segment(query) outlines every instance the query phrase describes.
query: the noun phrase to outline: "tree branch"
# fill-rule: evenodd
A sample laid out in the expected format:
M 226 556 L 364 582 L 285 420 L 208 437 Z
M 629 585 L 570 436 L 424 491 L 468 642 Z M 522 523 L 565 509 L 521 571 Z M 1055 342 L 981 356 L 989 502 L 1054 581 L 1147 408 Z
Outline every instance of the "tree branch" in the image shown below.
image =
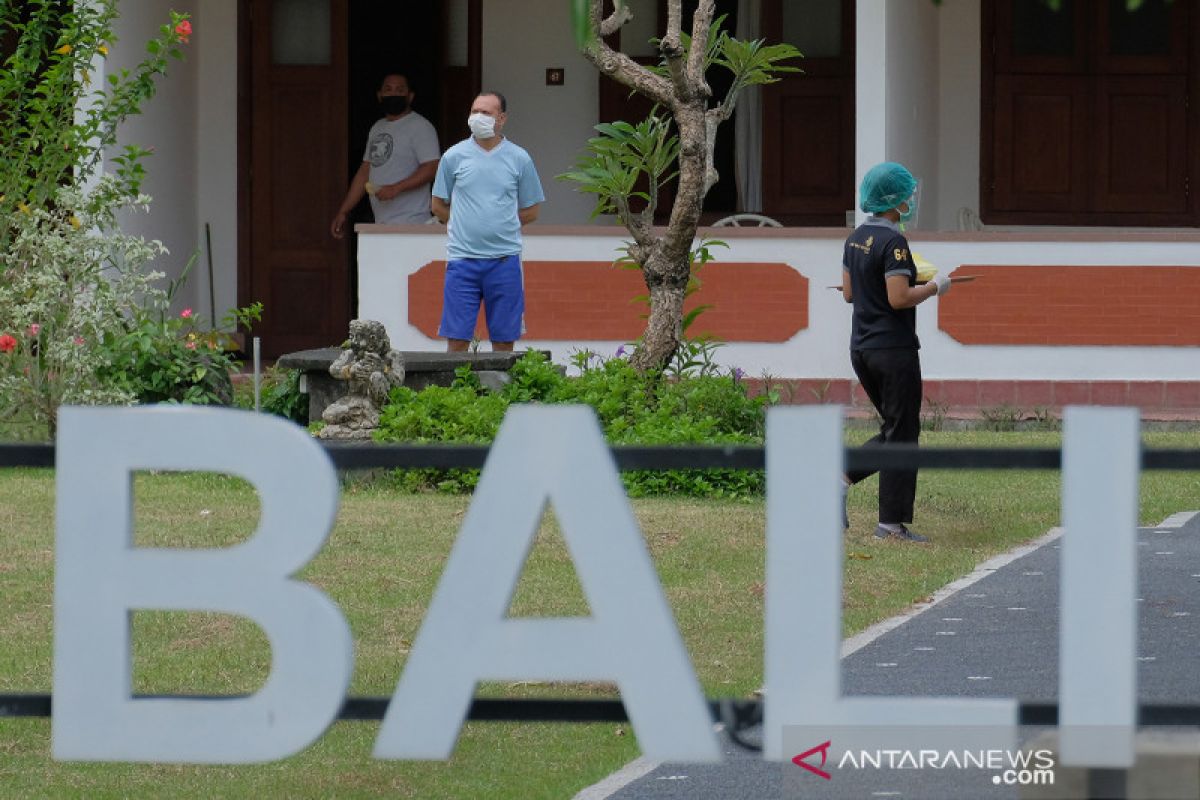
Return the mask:
M 709 36 L 714 14 L 715 0 L 700 0 L 693 17 L 692 37 L 686 70 L 686 76 L 691 91 L 698 94 L 694 96 L 711 97 L 711 91 L 705 79 L 705 73 Z
M 657 238 L 653 233 L 653 203 L 648 205 L 649 217 L 646 210 L 635 215 L 631 208 L 628 195 L 621 195 L 613 198 L 618 218 L 634 238 L 635 246 L 630 251 L 630 255 L 638 265 L 644 265 L 644 260 L 657 242 Z
M 707 167 L 708 156 L 705 151 L 707 136 L 705 112 L 696 102 L 682 105 L 674 117 L 679 129 L 680 148 L 679 155 L 679 175 L 675 199 L 662 247 L 668 261 L 686 278 L 687 268 L 686 259 L 699 221 L 707 177 Z
M 606 38 L 617 31 L 628 22 L 633 19 L 634 15 L 632 11 L 628 5 L 622 3 L 611 15 L 597 26 L 600 38 Z M 593 8 L 601 4 L 594 3 Z
M 601 42 L 585 51 L 584 55 L 600 72 L 645 96 L 662 106 L 670 108 L 676 105 L 670 82 L 660 76 L 653 73 L 624 54 L 616 51 Z
M 633 213 L 629 206 L 628 197 L 618 199 L 619 218 L 635 240 L 629 251 L 629 256 L 640 266 L 644 268 L 647 259 L 659 241 L 653 231 L 653 211 L 648 219 L 645 211 L 637 214 Z
M 653 233 L 652 217 L 647 222 L 644 212 L 635 217 L 631 216 L 630 223 L 627 227 L 642 253 L 649 253 L 658 242 L 658 238 Z M 640 259 L 638 263 L 643 263 Z
M 710 127 L 718 125 L 730 119 L 733 115 L 736 109 L 737 100 L 741 92 L 742 87 L 733 86 L 719 105 L 713 108 L 708 110 L 707 115 Z
M 657 178 L 652 174 L 648 174 L 648 195 L 649 199 L 646 206 L 639 216 L 639 222 L 647 231 L 652 228 L 655 215 L 657 211 L 658 195 L 660 187 Z
M 668 16 L 667 27 L 663 37 L 660 42 L 660 51 L 665 61 L 671 76 L 671 81 L 674 85 L 676 94 L 680 99 L 688 96 L 688 86 L 685 66 L 683 62 L 684 51 L 682 44 L 682 17 L 681 0 L 667 0 Z
M 668 108 L 674 107 L 674 100 L 670 82 L 639 64 L 628 56 L 613 49 L 600 37 L 596 37 L 584 51 L 584 55 L 600 72 L 647 97 L 656 103 Z M 603 0 L 592 0 L 589 8 L 594 28 L 598 30 L 602 27 L 601 19 Z M 615 12 L 608 20 L 616 16 Z
M 719 173 L 716 168 L 714 158 L 716 134 L 721 123 L 729 118 L 723 115 L 724 104 L 708 111 L 705 115 L 705 129 L 706 139 L 704 195 L 719 181 Z M 734 110 L 731 104 L 730 113 Z
M 662 50 L 665 55 L 672 53 L 680 56 L 683 51 L 681 40 L 682 18 L 681 0 L 667 0 L 667 21 L 666 30 L 662 39 Z

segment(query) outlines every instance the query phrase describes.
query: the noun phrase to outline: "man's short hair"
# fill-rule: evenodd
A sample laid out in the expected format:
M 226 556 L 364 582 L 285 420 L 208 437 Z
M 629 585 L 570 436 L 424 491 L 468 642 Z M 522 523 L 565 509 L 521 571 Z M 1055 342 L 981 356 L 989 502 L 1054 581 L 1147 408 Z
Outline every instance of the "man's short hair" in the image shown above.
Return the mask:
M 507 101 L 504 95 L 497 91 L 488 90 L 481 92 L 479 96 L 493 96 L 497 98 L 500 104 L 501 112 L 506 114 L 507 110 Z
M 380 79 L 380 86 L 381 88 L 388 78 L 393 76 L 403 78 L 408 87 L 410 92 L 413 91 L 413 84 L 406 72 L 399 70 L 390 70 L 383 73 Z

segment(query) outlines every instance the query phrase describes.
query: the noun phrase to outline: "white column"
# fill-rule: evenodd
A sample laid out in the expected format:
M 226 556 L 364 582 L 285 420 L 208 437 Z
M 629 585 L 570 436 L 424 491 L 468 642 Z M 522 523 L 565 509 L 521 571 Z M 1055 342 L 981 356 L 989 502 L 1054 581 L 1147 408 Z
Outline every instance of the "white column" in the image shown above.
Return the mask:
M 856 17 L 856 150 L 855 187 L 856 225 L 865 219 L 865 215 L 858 207 L 858 188 L 868 168 L 887 159 L 887 24 L 889 3 L 885 0 L 857 0 Z

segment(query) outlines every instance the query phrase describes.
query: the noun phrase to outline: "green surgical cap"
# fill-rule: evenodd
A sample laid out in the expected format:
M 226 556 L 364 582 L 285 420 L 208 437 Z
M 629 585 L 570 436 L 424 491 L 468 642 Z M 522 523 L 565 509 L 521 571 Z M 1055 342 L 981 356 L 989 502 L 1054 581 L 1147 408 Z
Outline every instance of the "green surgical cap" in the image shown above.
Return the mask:
M 860 190 L 860 206 L 863 211 L 869 213 L 881 213 L 898 207 L 912 196 L 917 186 L 917 181 L 903 165 L 893 162 L 884 162 L 871 168 L 864 177 Z

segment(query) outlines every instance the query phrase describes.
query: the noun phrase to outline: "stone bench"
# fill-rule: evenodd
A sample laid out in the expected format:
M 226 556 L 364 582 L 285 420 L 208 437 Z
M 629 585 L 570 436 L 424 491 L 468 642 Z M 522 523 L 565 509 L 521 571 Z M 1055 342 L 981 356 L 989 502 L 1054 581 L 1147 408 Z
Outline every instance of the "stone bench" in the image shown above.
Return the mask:
M 465 364 L 470 365 L 484 386 L 496 392 L 509 382 L 509 371 L 514 363 L 524 356 L 524 352 L 453 353 L 443 352 L 403 351 L 405 366 L 405 387 L 418 391 L 431 386 L 451 386 L 456 376 L 454 371 Z M 321 419 L 326 407 L 345 394 L 345 382 L 334 379 L 329 373 L 329 368 L 342 351 L 340 348 L 323 348 L 287 354 L 277 360 L 276 367 L 302 372 L 300 390 L 309 396 L 308 418 L 310 423 Z M 549 359 L 549 351 L 540 351 Z

